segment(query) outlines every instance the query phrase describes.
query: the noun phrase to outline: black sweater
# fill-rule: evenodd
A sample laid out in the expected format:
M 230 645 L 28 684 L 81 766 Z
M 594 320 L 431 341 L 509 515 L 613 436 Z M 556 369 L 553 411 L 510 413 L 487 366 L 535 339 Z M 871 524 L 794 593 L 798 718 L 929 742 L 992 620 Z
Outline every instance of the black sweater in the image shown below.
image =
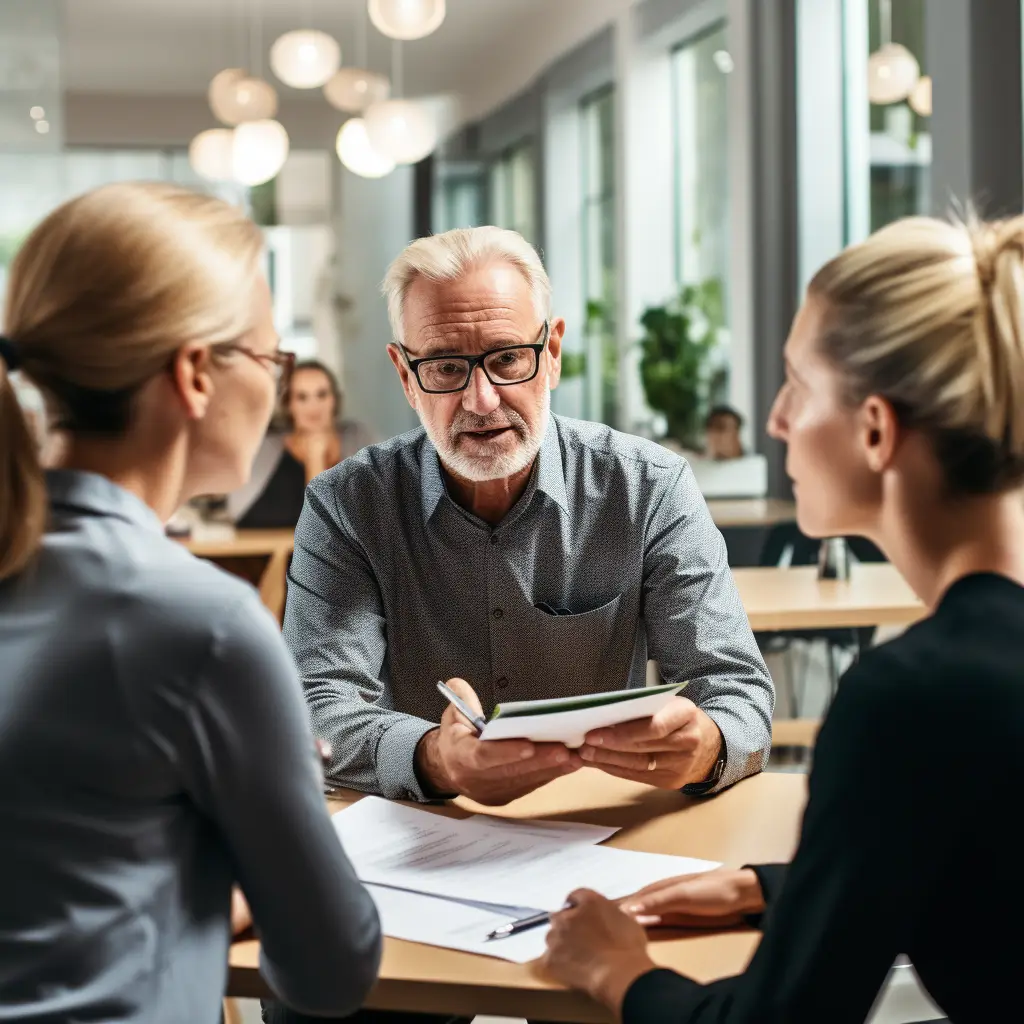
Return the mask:
M 957 1024 L 994 1024 L 1011 1020 L 1021 1004 L 1019 923 L 1024 913 L 1024 888 L 1017 876 L 1024 747 L 1024 588 L 1001 576 L 979 574 L 959 580 L 948 591 L 934 614 L 886 645 L 866 653 L 848 673 L 819 736 L 799 847 L 791 865 L 759 867 L 768 907 L 763 919 L 764 937 L 745 974 L 703 986 L 671 971 L 655 970 L 639 978 L 628 991 L 623 1009 L 624 1024 L 859 1024 L 864 1021 L 897 954 L 908 954 L 929 994 Z

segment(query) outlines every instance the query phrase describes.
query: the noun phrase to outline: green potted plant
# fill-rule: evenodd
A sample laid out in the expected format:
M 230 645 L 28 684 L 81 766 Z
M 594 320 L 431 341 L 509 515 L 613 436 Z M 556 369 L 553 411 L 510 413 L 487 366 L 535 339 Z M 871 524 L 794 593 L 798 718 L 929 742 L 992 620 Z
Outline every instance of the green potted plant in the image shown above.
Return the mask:
M 712 278 L 699 283 L 682 286 L 677 296 L 664 305 L 647 308 L 639 320 L 645 332 L 639 343 L 641 351 L 640 374 L 648 406 L 665 416 L 668 437 L 688 449 L 698 449 L 706 410 L 724 393 L 728 373 L 724 366 L 714 366 L 714 357 L 724 323 L 723 289 L 720 279 Z

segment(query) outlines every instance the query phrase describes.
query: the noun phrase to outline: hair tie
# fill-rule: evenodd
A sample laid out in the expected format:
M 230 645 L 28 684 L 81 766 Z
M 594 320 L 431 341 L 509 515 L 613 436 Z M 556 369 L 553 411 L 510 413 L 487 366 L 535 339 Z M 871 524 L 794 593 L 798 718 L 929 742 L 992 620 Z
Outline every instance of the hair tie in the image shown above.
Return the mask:
M 19 369 L 22 362 L 20 352 L 13 342 L 7 337 L 0 335 L 0 357 L 6 365 L 9 372 L 13 372 Z

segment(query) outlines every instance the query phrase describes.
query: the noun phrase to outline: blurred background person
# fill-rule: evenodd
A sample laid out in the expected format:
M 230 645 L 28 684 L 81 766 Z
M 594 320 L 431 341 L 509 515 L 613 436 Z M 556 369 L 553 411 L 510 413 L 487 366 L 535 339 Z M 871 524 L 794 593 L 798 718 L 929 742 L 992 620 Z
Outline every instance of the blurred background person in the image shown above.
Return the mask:
M 705 420 L 705 457 L 714 460 L 728 460 L 742 458 L 745 454 L 740 434 L 743 423 L 741 415 L 730 406 L 722 405 L 711 408 Z
M 343 396 L 336 377 L 326 365 L 315 359 L 297 364 L 286 387 L 281 404 L 281 430 L 269 433 L 258 453 L 250 482 L 228 498 L 228 515 L 241 528 L 294 528 L 301 512 L 306 484 L 316 476 L 371 443 L 374 439 L 360 424 L 342 419 Z

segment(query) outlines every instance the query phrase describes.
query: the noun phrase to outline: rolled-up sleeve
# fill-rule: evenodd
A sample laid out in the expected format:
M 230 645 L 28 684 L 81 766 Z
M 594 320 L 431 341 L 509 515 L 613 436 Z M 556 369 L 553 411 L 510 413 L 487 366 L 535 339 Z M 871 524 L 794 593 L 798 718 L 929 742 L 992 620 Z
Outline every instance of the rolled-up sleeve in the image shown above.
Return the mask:
M 323 474 L 310 484 L 295 536 L 295 546 L 289 574 L 284 636 L 298 666 L 314 733 L 330 742 L 333 751 L 327 774 L 333 782 L 392 799 L 426 799 L 415 771 L 414 756 L 419 739 L 438 724 L 396 711 L 389 685 L 382 676 L 387 650 L 386 622 L 380 588 L 364 551 L 348 532 L 329 485 L 330 474 Z
M 669 682 L 688 682 L 684 695 L 693 701 L 717 724 L 724 738 L 727 758 L 725 770 L 715 792 L 765 768 L 770 750 L 774 687 L 758 648 L 728 566 L 724 541 L 713 521 L 688 465 L 683 463 L 655 503 L 647 525 L 644 560 L 643 609 L 649 656 L 658 662 L 662 677 Z

